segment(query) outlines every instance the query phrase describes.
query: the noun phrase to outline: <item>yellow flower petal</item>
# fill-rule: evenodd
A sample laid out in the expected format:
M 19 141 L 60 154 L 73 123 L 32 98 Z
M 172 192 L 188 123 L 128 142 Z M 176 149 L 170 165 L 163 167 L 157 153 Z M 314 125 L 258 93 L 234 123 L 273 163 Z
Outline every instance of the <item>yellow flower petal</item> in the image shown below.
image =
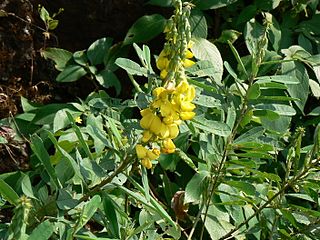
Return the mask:
M 190 50 L 187 50 L 185 56 L 185 57 L 189 59 L 192 58 L 193 58 L 194 55 L 193 54 Z
M 166 89 L 162 87 L 159 87 L 155 88 L 152 92 L 153 96 L 157 98 L 161 96 L 159 95 L 167 90 Z
M 150 114 L 153 114 L 152 110 L 148 108 L 141 110 L 140 113 L 143 117 Z
M 157 135 L 159 135 L 159 134 L 161 130 L 161 125 L 162 123 L 159 117 L 155 115 L 154 116 L 151 123 L 149 128 L 151 132 L 152 132 Z
M 177 137 L 179 133 L 179 129 L 177 125 L 175 124 L 171 124 L 170 126 L 169 124 L 169 129 L 170 135 L 169 133 L 169 138 L 173 139 Z
M 142 142 L 147 142 L 151 139 L 153 135 L 150 131 L 146 130 L 143 132 Z
M 150 160 L 150 159 L 145 158 L 141 160 L 141 164 L 148 169 L 151 169 L 152 168 L 152 164 Z
M 194 110 L 195 106 L 194 104 L 188 101 L 183 101 L 185 102 L 181 102 L 181 108 L 182 112 L 192 112 L 190 111 Z
M 140 121 L 140 126 L 145 129 L 149 129 L 153 120 L 155 116 L 152 112 L 147 113 L 149 114 L 144 115 L 142 119 Z
M 168 138 L 166 139 L 164 139 L 163 144 L 163 148 L 160 150 L 164 153 L 171 153 L 175 152 L 175 148 L 176 148 L 172 140 L 173 139 Z
M 192 119 L 195 115 L 195 113 L 193 112 L 181 112 L 180 115 L 181 120 L 188 120 Z
M 160 70 L 166 69 L 168 67 L 169 63 L 169 62 L 168 58 L 164 57 L 159 57 L 156 63 L 157 68 Z
M 167 125 L 163 123 L 161 123 L 160 131 L 159 136 L 160 138 L 165 139 L 163 138 L 168 138 L 170 133 L 168 125 Z
M 195 94 L 196 92 L 194 87 L 193 86 L 189 86 L 189 88 L 188 88 L 185 100 L 187 101 L 191 101 L 195 98 Z
M 82 120 L 80 116 L 79 116 L 75 118 L 74 121 L 79 124 L 83 123 L 82 122 Z
M 163 69 L 160 74 L 160 78 L 163 79 L 165 79 L 168 73 L 165 69 Z
M 158 158 L 160 156 L 156 154 L 152 151 L 148 150 L 147 153 L 147 158 L 150 160 L 154 160 Z
M 187 91 L 189 87 L 189 85 L 187 81 L 181 81 L 176 88 L 176 92 L 180 93 L 179 94 L 183 93 Z
M 148 150 L 146 148 L 139 144 L 137 144 L 136 147 L 136 152 L 139 159 L 145 158 L 147 156 L 147 152 Z
M 152 152 L 158 156 L 160 156 L 160 150 L 158 148 L 154 148 L 153 147 Z
M 183 66 L 186 68 L 193 66 L 195 63 L 195 62 L 189 59 L 185 59 L 183 62 Z

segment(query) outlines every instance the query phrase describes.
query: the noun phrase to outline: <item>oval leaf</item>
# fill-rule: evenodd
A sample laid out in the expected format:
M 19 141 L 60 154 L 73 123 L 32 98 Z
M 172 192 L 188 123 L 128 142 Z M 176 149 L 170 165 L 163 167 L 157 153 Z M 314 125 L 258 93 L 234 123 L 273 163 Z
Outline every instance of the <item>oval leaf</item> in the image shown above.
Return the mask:
M 78 65 L 72 65 L 67 67 L 57 76 L 56 81 L 61 82 L 71 82 L 75 81 L 79 79 L 83 76 L 87 74 L 86 70 L 82 67 Z
M 146 42 L 146 41 L 150 40 L 156 36 L 163 32 L 165 26 L 166 20 L 162 15 L 156 14 L 152 14 L 154 15 L 146 15 L 138 19 L 132 26 L 128 31 L 125 38 L 123 42 L 124 45 L 128 45 L 134 43 Z

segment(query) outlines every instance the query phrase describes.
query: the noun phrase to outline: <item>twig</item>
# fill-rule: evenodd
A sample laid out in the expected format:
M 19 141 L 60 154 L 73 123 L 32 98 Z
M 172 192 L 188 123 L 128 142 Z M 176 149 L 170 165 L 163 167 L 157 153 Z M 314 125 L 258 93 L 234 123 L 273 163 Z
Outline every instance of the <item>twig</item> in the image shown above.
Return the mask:
M 86 201 L 89 197 L 94 195 L 100 191 L 104 186 L 112 181 L 115 176 L 116 178 L 116 176 L 127 168 L 132 159 L 133 158 L 127 157 L 124 160 L 115 171 L 92 189 L 81 198 L 80 198 L 79 202 Z

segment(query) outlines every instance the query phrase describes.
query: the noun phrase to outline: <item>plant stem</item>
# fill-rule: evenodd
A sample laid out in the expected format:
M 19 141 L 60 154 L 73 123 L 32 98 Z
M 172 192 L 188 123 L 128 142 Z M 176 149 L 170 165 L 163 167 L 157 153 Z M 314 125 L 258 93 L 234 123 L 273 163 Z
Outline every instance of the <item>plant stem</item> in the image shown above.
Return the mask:
M 128 73 L 128 76 L 137 92 L 141 93 L 142 92 L 143 92 L 139 85 L 136 81 L 131 74 Z
M 294 177 L 290 180 L 274 195 L 260 207 L 256 210 L 254 214 L 253 214 L 243 222 L 240 224 L 235 228 L 225 235 L 218 240 L 228 239 L 232 238 L 234 233 L 238 231 L 241 227 L 245 226 L 250 220 L 256 216 L 265 208 L 276 198 L 280 195 L 290 186 L 306 174 L 313 166 L 312 164 L 298 175 Z
M 196 219 L 191 230 L 189 235 L 188 240 L 191 240 L 198 222 L 199 222 L 203 208 L 206 206 L 203 223 L 205 223 L 207 214 L 209 209 L 210 202 L 213 195 L 218 184 L 218 179 L 220 178 L 222 170 L 224 166 L 224 164 L 228 156 L 228 148 L 230 144 L 233 140 L 234 139 L 237 132 L 238 127 L 239 127 L 241 122 L 247 111 L 247 100 L 245 96 L 243 106 L 241 110 L 240 116 L 231 134 L 228 139 L 224 149 L 223 155 L 218 167 L 217 172 L 217 173 L 214 177 L 212 184 L 210 188 L 209 195 L 205 204 L 202 204 L 196 217 Z M 205 225 L 202 226 L 202 227 L 200 240 L 201 239 L 202 239 L 204 233 L 204 229 Z
M 115 176 L 116 176 L 127 168 L 132 159 L 128 157 L 127 156 L 124 160 L 114 172 L 97 185 L 87 193 L 81 198 L 80 198 L 79 202 L 85 201 L 91 196 L 92 196 L 102 190 L 100 189 L 102 188 L 107 184 L 111 182 Z

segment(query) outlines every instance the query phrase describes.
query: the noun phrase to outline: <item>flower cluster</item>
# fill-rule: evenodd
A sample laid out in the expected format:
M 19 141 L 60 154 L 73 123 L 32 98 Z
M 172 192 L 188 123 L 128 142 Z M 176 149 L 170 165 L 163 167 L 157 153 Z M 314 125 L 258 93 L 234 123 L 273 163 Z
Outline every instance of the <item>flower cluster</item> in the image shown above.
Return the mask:
M 165 79 L 168 75 L 168 71 L 170 68 L 170 61 L 171 53 L 170 49 L 163 49 L 160 54 L 157 61 L 157 68 L 161 71 L 160 73 L 160 77 L 161 79 Z M 192 43 L 191 41 L 188 45 L 188 48 L 184 54 L 184 58 L 182 62 L 183 66 L 184 67 L 186 68 L 190 67 L 196 63 L 190 59 L 194 58 L 193 57 L 193 54 L 190 49 L 192 47 Z
M 188 83 L 185 73 L 185 68 L 192 66 L 195 62 L 191 60 L 193 58 L 193 54 L 190 49 L 192 46 L 190 28 L 188 17 L 190 13 L 190 8 L 182 6 L 181 0 L 173 0 L 176 8 L 175 13 L 168 21 L 165 31 L 167 41 L 156 62 L 157 67 L 160 71 L 160 77 L 163 82 L 163 86 L 155 88 L 152 92 L 153 99 L 148 108 L 141 110 L 142 118 L 139 125 L 144 129 L 140 144 L 136 146 L 137 157 L 141 160 L 142 165 L 149 169 L 152 167 L 152 161 L 158 158 L 161 153 L 171 154 L 175 152 L 176 147 L 173 141 L 179 134 L 179 126 L 183 120 L 191 120 L 195 115 L 194 110 L 195 106 L 192 102 L 195 96 L 195 88 Z
M 178 136 L 179 132 L 179 126 L 182 122 L 182 120 L 191 120 L 195 115 L 194 111 L 195 106 L 192 102 L 195 96 L 195 88 L 188 84 L 187 80 L 184 80 L 179 83 L 177 87 L 173 89 L 167 89 L 163 87 L 158 87 L 153 90 L 153 101 L 148 108 L 141 110 L 142 120 L 141 118 L 140 124 L 144 131 L 141 141 L 144 143 L 156 142 L 159 144 L 162 153 L 171 153 L 175 152 L 175 146 L 172 140 Z M 148 168 L 152 167 L 151 161 L 157 159 L 160 153 L 159 149 L 154 148 L 150 150 L 141 145 L 137 145 L 136 150 L 138 157 L 143 165 Z

